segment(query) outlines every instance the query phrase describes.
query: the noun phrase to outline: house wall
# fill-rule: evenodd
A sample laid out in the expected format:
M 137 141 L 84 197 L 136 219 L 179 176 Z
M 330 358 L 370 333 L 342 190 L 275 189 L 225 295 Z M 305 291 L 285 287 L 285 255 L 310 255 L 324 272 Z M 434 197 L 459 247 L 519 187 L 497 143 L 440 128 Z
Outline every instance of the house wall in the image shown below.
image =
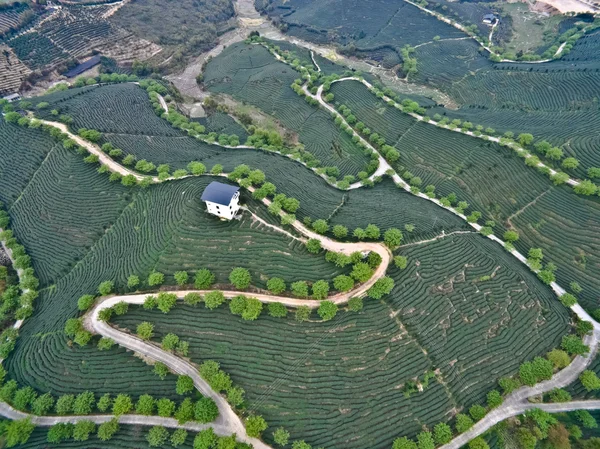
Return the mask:
M 207 211 L 210 213 L 217 216 L 231 220 L 236 215 L 239 210 L 239 198 L 234 197 L 228 206 L 206 201 Z

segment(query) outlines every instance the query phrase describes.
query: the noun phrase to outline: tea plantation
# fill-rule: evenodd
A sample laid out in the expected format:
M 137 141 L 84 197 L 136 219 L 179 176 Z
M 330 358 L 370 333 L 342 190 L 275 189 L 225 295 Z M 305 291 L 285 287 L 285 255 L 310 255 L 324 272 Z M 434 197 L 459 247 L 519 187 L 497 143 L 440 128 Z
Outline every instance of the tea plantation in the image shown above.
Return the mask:
M 380 301 L 368 300 L 362 313 L 341 312 L 330 322 L 299 323 L 292 318 L 272 318 L 263 314 L 255 323 L 240 320 L 223 307 L 212 311 L 200 306 L 177 306 L 167 314 L 136 308 L 113 321 L 119 326 L 134 329 L 142 321 L 154 322 L 156 341 L 171 331 L 190 343 L 190 355 L 194 361 L 217 360 L 234 381 L 246 390 L 249 409 L 264 416 L 272 427 L 285 426 L 295 439 L 304 439 L 315 447 L 330 446 L 387 448 L 394 437 L 417 433 L 423 424 L 429 426 L 449 418 L 452 409 L 485 402 L 485 393 L 494 388 L 499 377 L 517 372 L 519 364 L 556 346 L 567 329 L 569 317 L 565 310 L 528 270 L 513 264 L 510 256 L 482 237 L 475 234 L 454 236 L 432 243 L 413 246 L 401 251 L 410 261 L 406 270 L 391 269 L 397 287 L 387 299 Z M 420 392 L 407 393 L 410 381 L 432 371 L 437 373 Z
M 222 54 L 207 65 L 203 83 L 209 91 L 229 94 L 238 100 L 255 106 L 278 119 L 285 127 L 297 133 L 300 141 L 306 149 L 320 160 L 323 166 L 338 166 L 342 175 L 355 175 L 360 171 L 365 170 L 369 160 L 347 134 L 340 132 L 329 115 L 315 106 L 309 105 L 289 87 L 301 75 L 288 66 L 276 61 L 263 47 L 243 44 L 236 44 L 227 48 Z
M 600 30 L 567 41 L 564 56 L 540 63 L 502 62 L 464 32 L 406 1 L 370 0 L 237 0 L 213 0 L 206 7 L 239 14 L 238 30 L 211 28 L 185 44 L 189 26 L 183 27 L 156 60 L 126 68 L 137 77 L 83 79 L 45 95 L 1 105 L 0 142 L 0 321 L 6 327 L 0 340 L 0 415 L 10 416 L 10 407 L 29 413 L 35 411 L 33 395 L 129 395 L 135 404 L 146 393 L 181 405 L 170 427 L 192 421 L 237 433 L 238 442 L 190 432 L 178 443 L 169 443 L 172 427 L 157 442 L 148 437 L 148 413 L 135 409 L 137 425 L 122 425 L 113 437 L 57 441 L 44 425 L 62 413 L 59 406 L 39 413 L 50 415 L 18 445 L 25 448 L 138 448 L 234 449 L 315 448 L 380 449 L 593 449 L 563 415 L 559 424 L 532 407 L 570 399 L 600 399 L 600 378 L 593 389 L 578 376 L 586 369 L 600 376 L 599 323 L 586 321 L 600 317 L 600 198 L 598 149 Z M 38 70 L 112 40 L 120 29 L 107 20 L 123 4 L 56 7 L 56 19 L 9 40 L 17 56 Z M 172 79 L 184 85 L 191 70 L 201 96 L 190 102 L 157 73 L 169 68 L 158 63 L 170 51 L 173 68 L 223 31 L 223 45 Z M 209 214 L 201 196 L 212 181 L 239 186 L 241 209 L 232 221 Z M 543 138 L 563 151 L 561 158 L 539 153 L 544 164 L 567 174 L 563 183 L 501 142 L 518 134 L 532 154 Z M 472 24 L 470 32 L 489 33 L 478 17 L 494 5 L 436 0 L 430 7 Z M 562 19 L 543 39 L 583 26 L 576 16 Z M 502 17 L 495 43 L 513 41 L 511 22 Z M 14 446 L 11 424 L 0 424 L 0 445 Z M 189 119 L 184 113 L 205 98 L 206 117 Z M 470 134 L 438 125 L 457 119 Z M 525 388 L 510 396 L 509 390 L 537 384 L 538 396 Z M 115 409 L 95 407 L 93 413 L 122 414 Z M 189 401 L 211 408 L 208 418 Z M 563 164 L 567 156 L 577 157 L 579 164 Z M 56 26 L 73 15 L 71 26 Z M 320 45 L 286 38 L 285 33 Z M 504 139 L 478 138 L 484 132 Z M 444 100 L 452 109 L 422 95 Z M 172 333 L 183 343 L 174 347 Z

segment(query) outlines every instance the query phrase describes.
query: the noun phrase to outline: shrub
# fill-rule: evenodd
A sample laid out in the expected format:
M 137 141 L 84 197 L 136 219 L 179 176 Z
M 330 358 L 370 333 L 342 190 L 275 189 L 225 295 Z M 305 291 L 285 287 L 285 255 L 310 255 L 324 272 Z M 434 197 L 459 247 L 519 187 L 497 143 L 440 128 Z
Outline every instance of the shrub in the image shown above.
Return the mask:
M 323 321 L 327 321 L 333 319 L 337 313 L 339 307 L 334 303 L 330 301 L 322 301 L 317 311 L 319 315 Z
M 306 246 L 308 251 L 314 254 L 318 253 L 321 249 L 322 247 L 321 243 L 319 239 L 311 238 L 306 242 Z
M 313 222 L 312 227 L 314 231 L 320 234 L 324 234 L 328 231 L 329 227 L 329 226 L 326 221 L 322 219 L 318 219 Z
M 268 312 L 270 316 L 275 317 L 282 317 L 280 318 L 286 317 L 288 312 L 286 306 L 281 303 L 275 302 L 277 303 L 269 303 L 268 306 Z
M 218 291 L 213 291 L 206 294 L 204 301 L 206 307 L 212 310 L 213 309 L 217 308 L 225 302 L 225 297 L 222 292 Z
M 329 285 L 328 281 L 320 280 L 315 282 L 312 286 L 313 297 L 316 299 L 321 300 L 327 297 L 329 290 Z
M 248 436 L 255 438 L 260 438 L 261 434 L 268 426 L 266 422 L 262 416 L 256 415 L 252 415 L 246 418 L 245 425 Z
M 348 302 L 348 309 L 351 311 L 357 312 L 362 310 L 363 308 L 363 302 L 362 298 L 358 297 L 352 297 Z
M 113 281 L 108 280 L 103 282 L 99 285 L 98 290 L 99 294 L 103 296 L 107 295 L 111 293 L 114 287 L 114 285 Z
M 148 285 L 151 286 L 156 286 L 161 285 L 164 281 L 164 274 L 159 272 L 153 272 L 149 275 L 148 280 Z
M 284 280 L 280 278 L 272 278 L 267 281 L 267 289 L 272 293 L 277 295 L 285 291 L 286 289 L 286 285 Z
M 229 276 L 230 282 L 238 289 L 246 289 L 250 285 L 251 279 L 251 275 L 247 269 L 238 267 L 233 269 Z
M 215 280 L 215 276 L 207 269 L 202 269 L 195 273 L 194 281 L 194 285 L 196 289 L 208 289 L 214 284 Z

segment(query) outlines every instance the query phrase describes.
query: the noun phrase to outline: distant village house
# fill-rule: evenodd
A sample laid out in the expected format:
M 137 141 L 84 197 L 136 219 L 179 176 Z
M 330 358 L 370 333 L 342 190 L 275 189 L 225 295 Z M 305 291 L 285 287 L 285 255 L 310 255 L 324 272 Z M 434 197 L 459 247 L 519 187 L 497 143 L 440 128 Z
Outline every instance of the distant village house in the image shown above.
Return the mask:
M 499 20 L 497 16 L 493 14 L 490 13 L 483 16 L 483 23 L 484 23 L 491 26 L 495 25 L 498 21 Z
M 235 217 L 240 208 L 239 203 L 239 187 L 229 185 L 221 183 L 215 181 L 210 183 L 205 189 L 202 195 L 201 200 L 205 202 L 207 207 L 208 212 L 221 218 L 224 218 L 230 220 Z

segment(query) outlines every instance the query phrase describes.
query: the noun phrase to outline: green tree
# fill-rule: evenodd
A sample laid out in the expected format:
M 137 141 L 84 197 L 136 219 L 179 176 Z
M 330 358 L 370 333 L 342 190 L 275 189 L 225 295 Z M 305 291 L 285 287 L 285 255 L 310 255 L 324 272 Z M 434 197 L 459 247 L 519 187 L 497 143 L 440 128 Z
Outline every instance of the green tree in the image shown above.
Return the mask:
M 274 317 L 283 318 L 287 316 L 288 311 L 286 307 L 282 303 L 276 302 L 274 303 L 269 303 L 268 306 L 268 312 L 270 316 Z
M 129 413 L 133 408 L 133 404 L 131 399 L 129 395 L 125 394 L 118 394 L 113 403 L 112 411 L 115 416 L 119 416 L 123 414 Z
M 345 238 L 348 234 L 348 228 L 342 225 L 337 225 L 333 226 L 332 231 L 335 237 L 339 239 Z
M 6 424 L 5 431 L 5 441 L 6 447 L 13 447 L 20 444 L 25 444 L 29 439 L 32 433 L 35 428 L 35 425 L 31 423 L 31 419 L 27 417 L 27 419 L 10 421 Z
M 432 433 L 430 432 L 424 431 L 417 434 L 417 445 L 418 449 L 434 449 L 435 445 Z
M 156 401 L 152 396 L 148 394 L 144 394 L 139 397 L 137 402 L 135 406 L 135 410 L 137 414 L 146 415 L 148 416 L 153 414 L 156 405 Z
M 163 284 L 164 280 L 164 274 L 159 272 L 153 271 L 148 277 L 148 281 L 147 281 L 149 286 L 157 286 Z
M 505 241 L 512 243 L 518 240 L 519 239 L 519 235 L 516 231 L 508 230 L 510 231 L 506 231 L 503 236 Z
M 522 133 L 518 135 L 518 142 L 523 146 L 528 146 L 532 144 L 533 142 L 534 136 L 528 133 Z
M 93 295 L 82 295 L 78 300 L 78 309 L 81 311 L 85 311 L 87 310 L 94 304 L 95 298 Z
M 197 401 L 194 407 L 194 419 L 201 423 L 209 423 L 214 421 L 218 417 L 219 413 L 218 408 L 216 404 L 212 399 L 207 397 L 204 397 Z
M 474 404 L 469 410 L 469 413 L 473 420 L 478 421 L 482 419 L 486 414 L 487 412 L 486 408 L 478 404 Z
M 58 415 L 64 415 L 72 413 L 75 397 L 76 396 L 69 394 L 65 395 L 61 395 L 56 402 L 55 410 Z
M 167 398 L 161 398 L 156 402 L 157 410 L 157 414 L 162 417 L 171 417 L 175 411 L 176 407 L 175 402 Z
M 103 281 L 98 287 L 98 291 L 101 296 L 105 296 L 109 294 L 113 291 L 114 285 L 113 281 L 107 280 L 108 281 Z
M 238 295 L 231 299 L 229 305 L 230 310 L 232 314 L 237 315 L 242 315 L 242 314 L 246 308 L 247 304 L 247 299 L 246 297 L 242 295 Z
M 286 285 L 283 279 L 274 277 L 275 278 L 270 278 L 267 282 L 267 289 L 272 293 L 277 295 L 283 293 L 286 289 Z
M 403 237 L 402 233 L 399 229 L 393 228 L 389 228 L 391 229 L 386 230 L 384 234 L 384 243 L 390 248 L 394 248 L 400 245 L 402 241 Z
M 91 421 L 83 420 L 77 422 L 74 426 L 72 435 L 75 441 L 87 441 L 90 435 L 96 431 L 96 424 Z
M 160 292 L 157 297 L 157 305 L 158 309 L 164 313 L 168 313 L 176 304 L 177 300 L 177 295 L 172 293 Z
M 42 416 L 48 414 L 53 407 L 55 402 L 53 397 L 50 393 L 46 393 L 40 396 L 39 396 L 32 402 L 31 407 L 32 412 L 36 415 Z
M 578 410 L 572 413 L 577 420 L 581 423 L 584 428 L 589 429 L 593 429 L 598 427 L 596 419 L 586 410 Z
M 335 289 L 342 292 L 351 291 L 354 286 L 354 280 L 349 276 L 343 275 L 339 275 L 334 278 L 333 283 Z
M 469 449 L 489 449 L 489 446 L 483 437 L 477 437 L 470 441 L 468 445 Z
M 282 447 L 287 445 L 289 441 L 290 435 L 290 433 L 282 427 L 278 427 L 273 433 L 273 438 L 276 444 L 277 444 Z
M 570 393 L 563 389 L 557 389 L 559 388 L 551 390 L 549 394 L 549 395 L 551 402 L 567 402 L 571 400 L 572 398 Z
M 362 262 L 359 262 L 354 265 L 350 276 L 360 283 L 365 282 L 372 276 L 373 272 L 372 268 L 366 263 Z
M 361 311 L 363 308 L 363 302 L 362 298 L 358 297 L 353 297 L 349 299 L 348 304 L 348 308 L 350 311 L 357 312 Z
M 245 423 L 246 431 L 249 436 L 255 438 L 260 438 L 261 434 L 268 427 L 266 422 L 262 416 L 256 415 L 252 415 L 247 417 Z
M 459 433 L 463 433 L 470 429 L 473 425 L 474 424 L 471 418 L 468 416 L 464 414 L 457 414 L 456 416 L 455 425 L 456 431 Z
M 309 318 L 311 313 L 311 309 L 307 306 L 301 306 L 296 309 L 295 318 L 296 320 L 300 322 L 307 321 Z
M 207 269 L 202 269 L 197 271 L 194 278 L 194 285 L 196 289 L 208 289 L 214 284 L 215 280 L 215 276 Z
M 190 305 L 195 305 L 201 302 L 203 300 L 202 299 L 201 295 L 197 293 L 192 292 L 185 295 L 183 300 L 185 304 Z
M 193 402 L 191 398 L 185 398 L 181 403 L 174 415 L 175 419 L 177 419 L 178 423 L 181 424 L 188 422 L 192 420 L 194 416 L 194 406 Z
M 296 281 L 291 284 L 291 291 L 293 295 L 300 297 L 307 297 L 308 295 L 308 286 L 306 282 L 304 281 Z
M 179 286 L 181 286 L 185 285 L 188 281 L 189 276 L 187 272 L 185 271 L 178 271 L 174 273 L 174 278 L 176 282 Z
M 251 275 L 247 269 L 238 267 L 233 269 L 229 276 L 230 282 L 238 289 L 245 289 L 249 287 L 251 280 Z
M 128 288 L 132 289 L 140 285 L 140 280 L 139 276 L 133 274 L 128 277 L 127 284 Z
M 263 305 L 258 299 L 254 298 L 249 298 L 246 302 L 246 307 L 242 314 L 242 319 L 252 321 L 257 319 L 262 311 Z
M 186 394 L 194 390 L 194 384 L 193 379 L 189 376 L 185 375 L 181 375 L 177 377 L 176 388 L 176 393 L 180 395 Z
M 208 428 L 199 432 L 195 437 L 193 444 L 193 449 L 213 449 L 215 444 L 217 440 L 217 437 L 212 428 Z
M 567 335 L 562 337 L 561 348 L 563 349 L 568 353 L 572 355 L 583 355 L 589 352 L 589 347 L 583 343 L 580 337 L 573 335 Z
M 488 407 L 491 409 L 495 408 L 501 405 L 503 401 L 502 395 L 496 390 L 491 390 L 486 396 Z
M 161 379 L 162 380 L 164 380 L 169 373 L 169 371 L 168 367 L 164 364 L 160 362 L 156 362 L 154 365 L 154 373 L 158 375 Z
M 392 447 L 392 449 L 416 449 L 418 448 L 417 443 L 411 440 L 406 437 L 402 437 L 394 440 Z
M 397 268 L 401 269 L 405 269 L 407 266 L 407 257 L 403 256 L 395 256 L 394 259 L 394 264 Z
M 559 297 L 560 300 L 562 304 L 566 307 L 571 307 L 577 304 L 577 298 L 573 295 L 569 293 L 565 293 Z
M 310 238 L 306 243 L 306 247 L 309 252 L 315 254 L 321 251 L 322 247 L 320 240 L 315 238 Z
M 330 301 L 321 301 L 320 305 L 317 312 L 323 321 L 327 321 L 333 319 L 337 313 L 339 307 L 334 303 Z
M 367 238 L 375 240 L 375 239 L 379 239 L 380 235 L 381 234 L 379 229 L 376 225 L 372 224 L 368 224 L 366 228 L 365 229 L 365 235 Z
M 97 403 L 97 408 L 102 412 L 106 412 L 112 405 L 112 400 L 109 393 L 107 393 L 100 397 L 100 398 Z
M 87 415 L 91 413 L 96 403 L 94 393 L 90 391 L 84 391 L 78 395 L 75 399 L 73 406 L 73 410 L 74 414 L 79 415 Z
M 205 295 L 205 299 L 204 299 L 206 307 L 212 310 L 217 308 L 225 302 L 225 298 L 224 294 L 220 291 L 211 291 Z
M 169 434 L 165 427 L 161 426 L 153 426 L 148 432 L 146 439 L 150 447 L 159 447 L 163 446 L 166 442 L 169 436 Z
M 179 343 L 180 341 L 179 337 L 175 334 L 173 333 L 169 333 L 163 337 L 161 344 L 161 347 L 166 350 L 171 351 L 175 349 Z
M 318 300 L 321 300 L 327 297 L 329 290 L 329 283 L 324 280 L 320 280 L 315 282 L 312 286 L 313 297 Z
M 73 424 L 69 423 L 58 423 L 49 428 L 47 438 L 47 442 L 56 444 L 60 443 L 64 440 L 71 438 L 73 433 Z
M 386 277 L 379 278 L 368 291 L 369 297 L 376 299 L 381 299 L 385 295 L 389 294 L 392 290 L 394 286 L 394 280 L 390 277 Z
M 137 335 L 143 340 L 149 340 L 154 334 L 154 326 L 152 323 L 148 322 L 143 322 L 139 324 L 138 323 L 136 330 Z
M 578 377 L 584 387 L 587 391 L 591 391 L 600 390 L 600 380 L 594 371 L 590 370 L 586 370 Z
M 326 221 L 322 219 L 318 219 L 313 222 L 312 227 L 314 231 L 320 234 L 324 234 L 328 231 L 329 227 L 329 226 Z
M 452 430 L 448 424 L 444 423 L 439 423 L 434 426 L 433 436 L 435 443 L 438 445 L 446 444 L 452 440 Z
M 101 424 L 98 426 L 97 435 L 100 440 L 105 441 L 110 440 L 119 429 L 119 426 L 117 418 L 113 418 L 112 420 Z
M 170 440 L 171 446 L 176 447 L 178 447 L 184 444 L 187 438 L 188 434 L 188 432 L 184 429 L 176 429 L 171 436 Z

